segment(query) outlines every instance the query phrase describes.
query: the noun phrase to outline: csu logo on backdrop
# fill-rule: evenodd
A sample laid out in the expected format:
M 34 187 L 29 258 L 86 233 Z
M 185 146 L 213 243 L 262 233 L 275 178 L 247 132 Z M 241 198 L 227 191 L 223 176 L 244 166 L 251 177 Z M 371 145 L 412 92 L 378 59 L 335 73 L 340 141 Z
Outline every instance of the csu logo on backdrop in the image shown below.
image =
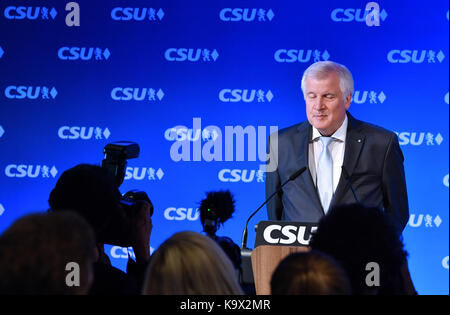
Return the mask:
M 5 209 L 1 203 L 0 206 L 0 216 L 4 214 L 3 213 L 5 212 Z
M 18 86 L 12 85 L 6 87 L 4 93 L 7 98 L 12 99 L 54 99 L 58 93 L 55 87 L 39 86 Z
M 292 63 L 297 62 L 304 63 L 311 62 L 325 61 L 329 60 L 330 56 L 327 50 L 322 51 L 315 49 L 314 50 L 310 49 L 306 50 L 302 49 L 278 49 L 274 54 L 274 58 L 276 62 L 282 63 L 286 62 L 287 63 Z
M 272 21 L 275 15 L 271 8 L 267 10 L 262 8 L 256 9 L 258 8 L 223 8 L 219 14 L 220 20 L 228 22 L 228 21 L 235 22 L 241 21 L 248 22 L 257 21 L 259 22 Z
M 139 101 L 154 101 L 158 100 L 161 101 L 165 94 L 162 89 L 146 88 L 118 87 L 114 87 L 111 92 L 111 99 L 118 101 L 128 101 L 132 100 Z
M 439 52 L 432 50 L 401 50 L 396 49 L 388 51 L 387 58 L 390 63 L 417 63 L 415 64 L 424 63 L 442 63 L 446 56 L 440 49 Z
M 0 59 L 3 57 L 4 53 L 4 51 L 0 45 Z
M 218 177 L 221 182 L 229 182 L 233 183 L 240 182 L 249 183 L 255 180 L 260 183 L 264 183 L 264 173 L 262 170 L 234 169 L 223 169 L 218 172 Z
M 331 17 L 332 21 L 337 22 L 366 22 L 368 15 L 375 14 L 375 12 L 364 8 L 360 9 L 360 8 L 356 9 L 352 8 L 335 8 L 331 13 Z M 388 15 L 384 8 L 382 11 L 376 12 L 377 16 L 383 21 L 385 21 Z
M 449 269 L 449 256 L 445 256 L 442 260 L 441 263 L 443 268 L 448 269 Z
M 0 126 L 0 138 L 2 138 L 3 134 L 4 136 L 5 131 L 1 125 Z
M 134 251 L 132 247 L 128 247 L 112 246 L 110 250 L 110 256 L 115 259 L 127 259 L 130 257 L 133 259 L 135 259 L 135 255 Z M 150 247 L 150 253 L 151 255 L 154 251 L 154 247 Z
M 108 48 L 103 49 L 96 47 L 60 47 L 57 54 L 59 59 L 64 60 L 85 60 L 83 61 L 92 60 L 108 60 L 111 54 Z
M 111 19 L 118 21 L 128 21 L 132 20 L 137 21 L 158 21 L 162 20 L 165 14 L 161 8 L 157 10 L 153 8 L 134 8 L 128 7 L 124 8 L 120 7 L 114 7 L 111 12 Z
M 151 180 L 149 181 L 161 180 L 164 175 L 165 175 L 162 169 L 160 168 L 156 170 L 155 168 L 151 167 L 127 167 L 126 170 L 124 179 L 127 180 L 133 179 L 136 180 Z
M 432 215 L 428 214 L 420 214 L 418 215 L 414 214 L 410 214 L 410 219 L 409 217 L 408 225 L 415 228 L 423 226 L 427 228 L 438 227 L 442 224 L 442 220 L 438 214 L 434 218 Z
M 22 178 L 26 177 L 29 178 L 35 178 L 39 177 L 46 178 L 54 178 L 58 172 L 55 166 L 39 165 L 26 165 L 22 164 L 22 165 L 11 164 L 6 166 L 5 171 L 5 176 L 13 178 L 13 177 Z
M 219 93 L 219 97 L 220 101 L 225 102 L 245 102 L 249 103 L 254 101 L 261 102 L 265 102 L 266 100 L 270 103 L 274 96 L 270 90 L 264 91 L 260 89 L 256 90 L 257 89 L 248 90 L 250 89 L 222 89 Z
M 196 48 L 168 48 L 165 52 L 164 56 L 167 61 L 177 61 L 181 62 L 186 61 L 196 62 L 200 61 L 209 62 L 214 62 L 218 59 L 219 55 L 218 51 L 216 49 Z
M 9 6 L 4 9 L 4 17 L 7 19 L 14 20 L 12 19 L 21 20 L 25 19 L 32 20 L 54 20 L 57 14 L 57 12 L 54 7 L 50 8 L 37 6 L 37 7 L 13 6 Z
M 379 92 L 371 91 L 356 91 L 353 93 L 352 102 L 353 102 L 357 104 L 363 104 L 367 102 L 371 104 L 384 103 L 385 99 L 386 101 L 386 96 L 383 91 Z
M 188 208 L 178 207 L 180 208 L 174 207 L 170 207 L 164 210 L 164 217 L 168 220 L 173 220 L 180 221 L 185 220 L 194 221 L 198 219 L 200 215 L 200 213 L 199 208 Z
M 216 129 L 211 130 L 207 128 L 202 129 L 204 130 L 198 129 L 194 131 L 192 128 L 188 128 L 184 126 L 177 126 L 170 128 L 166 129 L 164 136 L 166 140 L 171 141 L 196 141 L 200 140 L 207 141 L 215 141 L 219 136 L 219 135 Z
M 134 259 L 135 259 L 135 255 L 134 251 L 132 247 L 128 247 L 112 246 L 110 252 L 111 257 L 115 259 L 119 259 L 124 258 L 122 259 L 127 259 L 130 257 Z
M 111 133 L 108 128 L 93 127 L 63 126 L 58 129 L 58 137 L 62 139 L 71 139 L 69 140 L 80 139 L 85 140 L 94 139 L 99 140 L 108 139 Z
M 418 146 L 424 144 L 428 146 L 439 145 L 443 142 L 444 139 L 440 133 L 436 134 L 433 134 L 429 132 L 396 132 L 399 139 L 399 145 L 409 145 Z

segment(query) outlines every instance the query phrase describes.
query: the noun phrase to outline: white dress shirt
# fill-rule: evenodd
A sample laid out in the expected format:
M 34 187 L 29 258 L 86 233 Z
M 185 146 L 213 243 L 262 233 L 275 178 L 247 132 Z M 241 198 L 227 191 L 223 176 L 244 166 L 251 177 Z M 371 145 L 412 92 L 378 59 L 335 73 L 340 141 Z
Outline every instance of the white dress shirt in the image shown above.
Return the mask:
M 347 130 L 348 119 L 346 115 L 342 124 L 331 137 L 335 139 L 329 144 L 329 148 L 331 155 L 333 163 L 333 194 L 335 193 L 341 174 L 344 156 L 345 146 L 345 142 Z M 309 144 L 308 162 L 311 175 L 315 186 L 317 186 L 317 168 L 320 155 L 322 151 L 322 143 L 320 140 L 321 135 L 319 131 L 314 127 L 312 127 L 312 139 Z

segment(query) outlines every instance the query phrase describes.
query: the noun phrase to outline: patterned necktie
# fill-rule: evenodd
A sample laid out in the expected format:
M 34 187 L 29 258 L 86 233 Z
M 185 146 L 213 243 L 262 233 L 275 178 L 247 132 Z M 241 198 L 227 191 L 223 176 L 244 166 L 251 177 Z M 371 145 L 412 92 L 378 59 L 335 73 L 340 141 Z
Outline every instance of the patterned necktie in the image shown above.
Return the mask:
M 322 143 L 322 151 L 320 155 L 318 164 L 317 173 L 317 186 L 320 199 L 323 208 L 325 213 L 327 213 L 333 194 L 333 168 L 331 155 L 329 149 L 329 145 L 334 139 L 330 137 L 325 137 L 321 136 L 320 139 Z

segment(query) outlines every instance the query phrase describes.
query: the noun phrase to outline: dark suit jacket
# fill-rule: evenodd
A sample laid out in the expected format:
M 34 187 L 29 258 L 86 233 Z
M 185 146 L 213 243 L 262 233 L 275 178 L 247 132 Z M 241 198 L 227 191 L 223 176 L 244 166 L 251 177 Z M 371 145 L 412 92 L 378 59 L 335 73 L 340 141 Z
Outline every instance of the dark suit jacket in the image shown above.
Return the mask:
M 383 128 L 360 121 L 354 118 L 347 111 L 348 125 L 343 164 L 348 173 L 357 198 L 365 206 L 382 208 L 389 215 L 399 234 L 402 232 L 409 218 L 409 211 L 403 163 L 404 158 L 400 148 L 396 134 Z M 276 195 L 268 202 L 267 207 L 269 220 L 280 220 L 310 222 L 318 222 L 324 214 L 309 168 L 295 180 L 284 186 L 281 192 Z M 266 197 L 270 196 L 291 175 L 304 166 L 308 167 L 308 145 L 312 135 L 312 128 L 308 121 L 278 131 L 278 166 L 275 171 L 266 173 Z M 330 206 L 341 204 L 355 203 L 355 199 L 345 177 L 342 173 Z M 274 141 L 272 133 L 269 139 L 268 149 L 270 161 L 275 158 L 273 154 Z

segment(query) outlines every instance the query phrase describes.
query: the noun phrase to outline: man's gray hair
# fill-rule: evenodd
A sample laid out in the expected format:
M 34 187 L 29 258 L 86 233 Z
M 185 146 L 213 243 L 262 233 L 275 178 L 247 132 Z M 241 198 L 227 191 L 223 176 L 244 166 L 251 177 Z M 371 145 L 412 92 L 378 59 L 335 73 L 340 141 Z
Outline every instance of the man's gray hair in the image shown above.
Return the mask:
M 301 88 L 305 96 L 305 83 L 307 78 L 312 78 L 320 80 L 324 79 L 334 72 L 337 73 L 340 79 L 340 88 L 345 100 L 350 94 L 353 94 L 354 88 L 353 78 L 351 72 L 343 65 L 330 61 L 321 61 L 312 64 L 305 70 L 301 81 Z

